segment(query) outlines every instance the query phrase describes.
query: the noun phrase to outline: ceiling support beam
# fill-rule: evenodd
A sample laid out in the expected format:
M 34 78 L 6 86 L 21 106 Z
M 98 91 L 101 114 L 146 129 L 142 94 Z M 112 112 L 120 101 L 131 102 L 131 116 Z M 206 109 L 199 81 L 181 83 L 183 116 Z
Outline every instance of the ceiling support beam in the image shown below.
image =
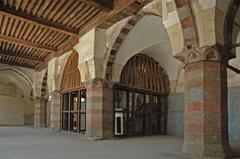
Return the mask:
M 31 69 L 35 69 L 35 67 L 28 64 L 22 64 L 9 62 L 2 60 L 0 60 L 0 63 L 9 65 L 16 66 L 23 67 Z
M 240 47 L 240 42 L 239 42 L 237 43 L 236 43 L 231 46 L 230 45 L 230 49 L 234 49 L 235 48 Z
M 104 12 L 100 15 L 102 16 L 96 17 L 98 18 L 93 19 L 86 24 L 83 28 L 81 28 L 79 35 L 80 37 L 87 33 L 89 31 L 93 28 L 94 28 L 101 24 L 101 23 L 106 21 L 116 15 L 123 10 L 132 4 L 135 3 L 135 0 L 116 0 L 116 2 L 114 4 L 114 9 L 112 11 L 108 12 Z
M 2 55 L 15 58 L 29 61 L 34 62 L 43 63 L 44 61 L 37 58 L 31 57 L 32 56 L 22 55 L 17 53 L 1 50 L 0 51 L 0 57 Z
M 240 74 L 240 70 L 230 65 L 227 65 L 227 69 L 228 68 L 238 74 Z
M 113 10 L 113 2 L 110 1 L 112 0 L 83 0 L 84 2 L 95 7 L 100 9 L 101 10 L 109 12 L 109 11 Z
M 24 12 L 16 10 L 4 5 L 4 4 L 1 0 L 0 2 L 0 13 L 22 20 L 27 21 L 35 25 L 39 25 L 43 27 L 48 28 L 54 31 L 60 32 L 71 36 L 77 36 L 79 33 L 80 32 L 76 29 L 67 27 L 62 25 L 48 20 L 40 17 L 36 17 L 28 14 Z
M 16 44 L 19 45 L 20 45 L 33 48 L 38 49 L 39 49 L 49 52 L 56 54 L 57 53 L 57 49 L 52 47 L 48 47 L 43 45 L 34 43 L 29 41 L 24 40 L 13 37 L 8 36 L 4 35 L 1 35 L 0 33 L 0 41 L 3 41 Z

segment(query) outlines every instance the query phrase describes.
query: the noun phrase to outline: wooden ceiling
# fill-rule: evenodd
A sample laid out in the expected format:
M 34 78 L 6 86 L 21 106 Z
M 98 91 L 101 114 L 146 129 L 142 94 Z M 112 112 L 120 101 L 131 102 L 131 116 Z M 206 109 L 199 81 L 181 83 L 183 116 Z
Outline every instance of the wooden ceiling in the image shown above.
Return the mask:
M 142 8 L 144 0 L 137 1 L 135 0 L 110 0 L 0 0 L 0 63 L 20 66 L 35 69 L 40 69 L 44 67 L 51 58 L 61 55 L 72 48 L 78 41 L 79 37 L 80 37 L 93 28 L 97 27 L 106 28 L 125 17 L 129 15 L 128 13 L 132 14 Z

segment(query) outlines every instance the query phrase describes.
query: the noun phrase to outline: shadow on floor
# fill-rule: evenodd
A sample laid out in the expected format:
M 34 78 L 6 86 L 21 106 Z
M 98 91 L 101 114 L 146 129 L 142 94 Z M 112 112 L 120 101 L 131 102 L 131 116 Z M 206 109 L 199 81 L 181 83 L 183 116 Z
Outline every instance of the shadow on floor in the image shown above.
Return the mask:
M 240 142 L 238 141 L 230 141 L 230 144 L 233 150 L 233 155 L 232 156 L 233 158 L 237 158 L 240 159 Z

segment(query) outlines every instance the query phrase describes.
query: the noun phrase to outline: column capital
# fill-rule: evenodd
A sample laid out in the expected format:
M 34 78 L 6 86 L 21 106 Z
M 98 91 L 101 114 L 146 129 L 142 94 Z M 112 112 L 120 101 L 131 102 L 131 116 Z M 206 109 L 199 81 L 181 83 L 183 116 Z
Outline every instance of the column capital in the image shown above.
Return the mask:
M 59 90 L 55 90 L 49 93 L 50 94 L 60 94 L 62 92 Z
M 101 86 L 109 88 L 112 88 L 114 84 L 114 82 L 112 82 L 112 81 L 100 78 L 96 78 L 89 80 L 84 82 L 84 83 L 86 87 L 91 85 L 92 87 L 92 85 L 97 86 Z
M 34 99 L 34 101 L 40 100 L 42 97 L 40 96 L 35 96 Z
M 214 44 L 216 45 L 201 47 L 196 47 L 189 49 L 185 49 L 183 52 L 173 56 L 185 65 L 201 61 L 205 61 L 220 62 L 226 64 L 227 64 L 230 59 L 234 58 L 234 55 L 227 51 L 226 52 L 226 48 L 223 45 L 219 44 Z

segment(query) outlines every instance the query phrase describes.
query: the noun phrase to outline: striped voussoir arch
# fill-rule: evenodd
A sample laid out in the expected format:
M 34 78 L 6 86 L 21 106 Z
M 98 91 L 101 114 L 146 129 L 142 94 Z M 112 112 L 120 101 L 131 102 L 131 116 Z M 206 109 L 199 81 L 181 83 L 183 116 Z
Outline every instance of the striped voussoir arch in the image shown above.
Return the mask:
M 180 21 L 183 30 L 184 42 L 185 46 L 187 49 L 191 49 L 193 47 L 198 45 L 197 34 L 194 21 L 193 13 L 189 0 L 175 0 L 176 5 L 177 9 L 177 11 Z
M 133 15 L 128 21 L 126 24 L 121 30 L 115 41 L 111 50 L 110 53 L 107 64 L 106 74 L 105 79 L 110 80 L 112 79 L 112 74 L 113 66 L 116 56 L 117 53 L 124 40 L 127 36 L 128 34 L 141 19 L 146 15 L 149 15 L 160 16 L 151 12 L 138 12 L 138 13 Z
M 46 96 L 46 95 L 47 91 L 46 93 L 47 89 L 47 79 L 48 75 L 48 71 L 47 69 L 45 73 L 42 81 L 41 94 L 42 97 Z

